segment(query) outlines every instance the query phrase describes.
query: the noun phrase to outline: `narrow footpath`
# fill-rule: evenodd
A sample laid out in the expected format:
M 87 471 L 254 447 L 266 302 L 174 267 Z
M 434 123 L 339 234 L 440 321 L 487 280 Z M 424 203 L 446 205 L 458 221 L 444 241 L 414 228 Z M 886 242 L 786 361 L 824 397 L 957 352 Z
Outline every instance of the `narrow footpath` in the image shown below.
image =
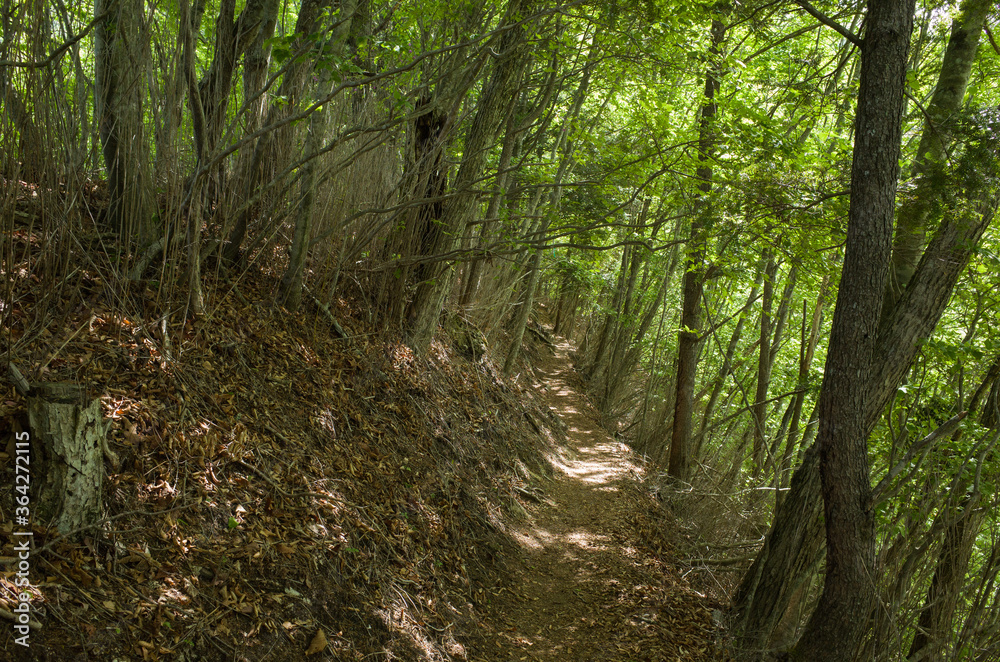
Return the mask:
M 515 535 L 520 544 L 515 591 L 492 605 L 492 617 L 501 632 L 492 662 L 505 660 L 622 661 L 723 660 L 713 644 L 719 633 L 713 622 L 711 605 L 687 586 L 676 570 L 639 541 L 643 525 L 648 527 L 650 502 L 640 485 L 643 469 L 626 445 L 615 440 L 599 426 L 593 407 L 580 391 L 582 385 L 567 356 L 571 348 L 564 340 L 539 370 L 540 383 L 534 384 L 567 426 L 567 445 L 553 461 L 557 469 L 553 479 L 542 484 L 545 500 L 528 508 L 530 517 Z

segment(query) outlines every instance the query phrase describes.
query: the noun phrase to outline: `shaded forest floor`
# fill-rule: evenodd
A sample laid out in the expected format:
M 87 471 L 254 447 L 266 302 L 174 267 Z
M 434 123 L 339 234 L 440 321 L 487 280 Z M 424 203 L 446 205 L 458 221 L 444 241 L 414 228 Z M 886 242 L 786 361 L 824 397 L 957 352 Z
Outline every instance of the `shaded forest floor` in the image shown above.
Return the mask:
M 565 423 L 566 441 L 551 458 L 556 470 L 530 509 L 530 517 L 513 532 L 519 546 L 513 571 L 516 590 L 501 594 L 488 611 L 494 623 L 501 624 L 496 654 L 488 660 L 639 661 L 725 659 L 714 648 L 718 633 L 708 602 L 688 587 L 668 561 L 652 550 L 649 543 L 658 537 L 649 528 L 657 523 L 649 518 L 649 495 L 642 489 L 643 467 L 624 444 L 611 437 L 597 422 L 598 415 L 582 392 L 584 385 L 569 364 L 570 345 L 561 341 L 553 356 L 539 361 L 534 388 Z
M 301 660 L 498 662 L 510 660 L 716 660 L 712 610 L 716 605 L 687 586 L 671 563 L 665 518 L 628 449 L 602 431 L 567 358 L 567 344 L 551 350 L 538 326 L 523 351 L 528 369 L 519 379 L 504 378 L 485 349 L 481 332 L 459 315 L 448 315 L 428 357 L 416 357 L 392 330 L 373 329 L 362 303 L 339 299 L 332 309 L 337 329 L 313 306 L 292 315 L 271 304 L 277 273 L 251 271 L 235 281 L 220 271 L 205 278 L 213 318 L 201 326 L 182 319 L 153 280 L 123 284 L 103 276 L 99 250 L 73 244 L 68 258 L 80 266 L 57 286 L 40 287 L 35 272 L 45 244 L 30 226 L 15 232 L 0 334 L 0 350 L 33 382 L 69 382 L 86 386 L 111 423 L 108 441 L 119 462 L 106 461 L 102 515 L 91 527 L 62 538 L 35 520 L 30 567 L 32 618 L 31 648 L 15 645 L 11 611 L 19 600 L 13 515 L 15 434 L 28 429 L 27 400 L 7 385 L 0 392 L 0 660 L 275 662 Z M 41 484 L 45 467 L 32 462 L 33 484 Z

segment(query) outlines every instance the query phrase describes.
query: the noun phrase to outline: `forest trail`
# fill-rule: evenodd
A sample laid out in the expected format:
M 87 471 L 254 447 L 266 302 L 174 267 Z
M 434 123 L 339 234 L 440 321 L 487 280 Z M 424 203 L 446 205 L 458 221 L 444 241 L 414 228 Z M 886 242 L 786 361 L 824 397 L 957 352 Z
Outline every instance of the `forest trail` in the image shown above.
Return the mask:
M 637 525 L 645 502 L 639 482 L 644 470 L 626 445 L 613 439 L 597 422 L 597 412 L 581 392 L 582 385 L 569 360 L 570 345 L 564 341 L 558 344 L 554 355 L 537 367 L 541 382 L 534 385 L 566 425 L 567 444 L 553 460 L 556 470 L 552 480 L 542 485 L 546 499 L 529 507 L 530 516 L 514 534 L 521 547 L 515 567 L 515 592 L 492 604 L 492 611 L 504 635 L 498 638 L 495 660 L 621 661 L 721 659 L 713 654 L 711 609 L 668 566 L 637 545 Z

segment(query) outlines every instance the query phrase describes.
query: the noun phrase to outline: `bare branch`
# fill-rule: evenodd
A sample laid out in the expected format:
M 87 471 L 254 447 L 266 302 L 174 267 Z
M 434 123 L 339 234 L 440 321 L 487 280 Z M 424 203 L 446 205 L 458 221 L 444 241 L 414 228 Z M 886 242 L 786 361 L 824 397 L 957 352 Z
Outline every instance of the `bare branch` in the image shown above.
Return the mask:
M 796 0 L 796 3 L 812 16 L 825 25 L 833 29 L 842 35 L 847 40 L 859 47 L 863 46 L 861 38 L 856 35 L 844 26 L 821 12 L 806 0 Z
M 968 412 L 963 411 L 950 419 L 919 441 L 913 444 L 901 460 L 894 466 L 890 470 L 874 489 L 872 493 L 872 504 L 878 503 L 890 482 L 907 467 L 916 455 L 935 441 L 952 433 L 957 429 L 958 425 L 966 416 Z
M 107 16 L 109 12 L 105 11 L 91 21 L 81 32 L 64 43 L 57 48 L 46 58 L 40 61 L 26 61 L 0 60 L 0 67 L 25 68 L 42 68 L 46 67 L 59 58 L 72 46 L 81 40 L 101 21 Z

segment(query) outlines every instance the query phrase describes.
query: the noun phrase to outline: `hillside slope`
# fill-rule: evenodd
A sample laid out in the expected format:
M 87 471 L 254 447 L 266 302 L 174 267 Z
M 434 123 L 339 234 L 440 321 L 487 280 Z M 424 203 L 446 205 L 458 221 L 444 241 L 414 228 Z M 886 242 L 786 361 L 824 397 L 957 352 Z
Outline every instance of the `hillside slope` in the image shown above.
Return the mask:
M 404 343 L 366 328 L 343 301 L 336 313 L 347 336 L 343 339 L 317 311 L 295 315 L 250 301 L 267 301 L 267 284 L 243 285 L 238 299 L 222 299 L 210 324 L 165 339 L 154 325 L 104 307 L 103 291 L 96 282 L 82 303 L 65 302 L 65 323 L 45 326 L 31 343 L 17 342 L 34 331 L 23 308 L 14 312 L 10 340 L 32 350 L 13 357 L 21 366 L 44 366 L 36 380 L 85 383 L 101 398 L 104 415 L 112 420 L 111 445 L 121 464 L 106 464 L 105 518 L 72 539 L 57 538 L 36 523 L 31 579 L 36 622 L 29 650 L 13 644 L 10 628 L 4 628 L 0 646 L 8 659 L 147 660 L 300 660 L 311 650 L 319 660 L 503 660 L 533 654 L 531 635 L 521 624 L 535 613 L 525 598 L 582 595 L 591 579 L 544 570 L 562 562 L 555 556 L 532 573 L 526 531 L 551 525 L 554 512 L 529 515 L 568 475 L 567 453 L 583 453 L 578 423 L 567 410 L 568 427 L 545 401 L 551 394 L 530 389 L 530 379 L 504 380 L 483 349 L 474 329 L 453 317 L 426 361 L 416 359 Z M 668 659 L 632 655 L 655 628 L 659 650 L 708 651 L 685 640 L 672 644 L 665 591 L 674 580 L 658 558 L 634 550 L 636 516 L 611 510 L 599 520 L 627 532 L 601 544 L 632 550 L 631 571 L 619 560 L 605 564 L 617 590 L 615 617 L 597 611 L 566 627 L 567 645 L 543 635 L 536 643 L 558 659 Z M 12 452 L 4 453 L 2 556 L 10 564 L 14 556 L 11 520 Z M 0 404 L 4 437 L 26 428 L 25 401 L 10 388 Z M 629 475 L 617 477 L 633 510 L 646 498 Z M 15 605 L 12 569 L 0 581 L 0 610 Z M 591 647 L 594 636 L 576 637 L 585 624 L 614 646 Z M 707 637 L 706 607 L 695 607 L 698 631 Z M 538 361 L 551 349 L 541 344 L 527 352 Z M 565 359 L 546 358 L 550 379 Z M 576 451 L 564 449 L 567 429 L 575 437 Z M 18 301 L 22 307 L 35 303 L 28 291 Z M 580 658 L 560 656 L 571 647 Z M 173 357 L 158 353 L 169 344 Z M 607 627 L 620 633 L 608 641 Z

